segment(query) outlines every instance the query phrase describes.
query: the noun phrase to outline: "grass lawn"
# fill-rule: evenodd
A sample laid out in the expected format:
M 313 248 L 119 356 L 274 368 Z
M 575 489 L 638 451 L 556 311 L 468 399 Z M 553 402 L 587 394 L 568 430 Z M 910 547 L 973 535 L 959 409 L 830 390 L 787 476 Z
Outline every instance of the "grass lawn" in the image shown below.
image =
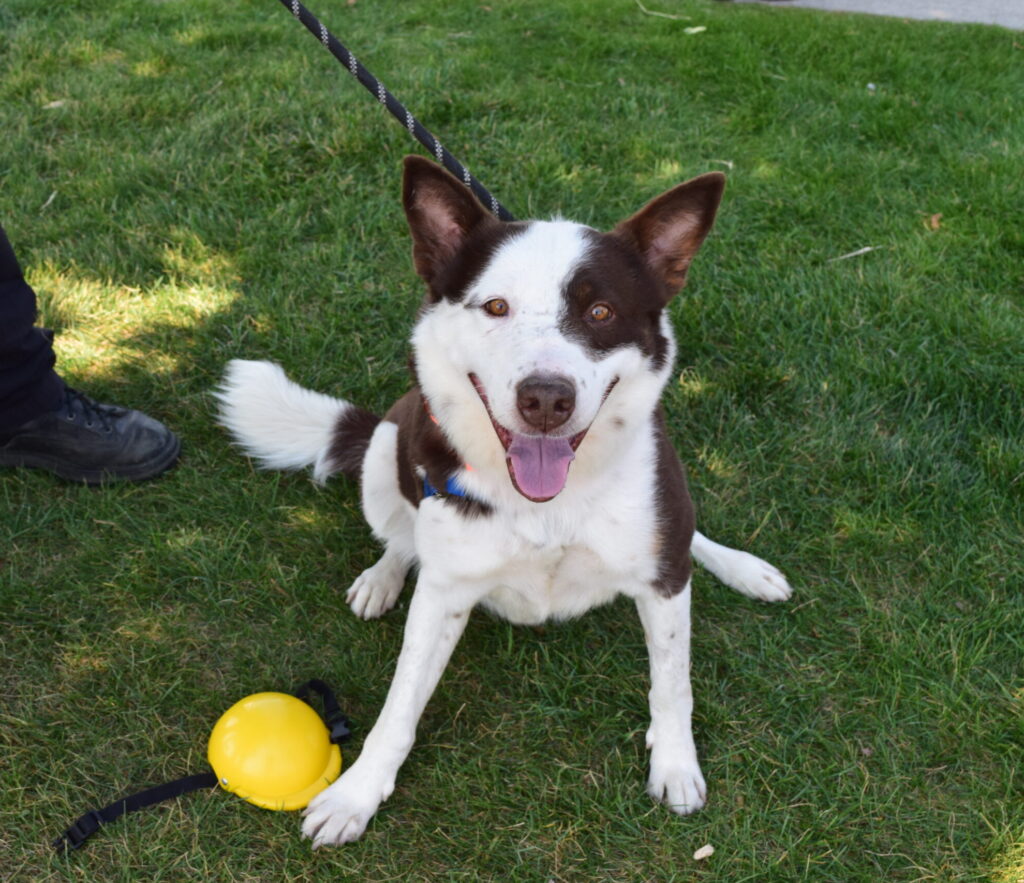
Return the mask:
M 695 731 L 711 798 L 704 812 L 682 820 L 644 796 L 647 661 L 637 616 L 625 601 L 539 632 L 475 615 L 427 711 L 395 792 L 357 844 L 312 854 L 293 814 L 265 812 L 223 793 L 196 794 L 106 827 L 80 853 L 58 858 L 47 845 L 75 816 L 133 790 L 204 768 L 206 736 L 220 712 L 241 696 L 322 676 L 338 686 L 356 726 L 351 759 L 384 700 L 408 602 L 375 624 L 358 621 L 343 604 L 344 589 L 377 555 L 352 484 L 255 471 L 213 423 L 210 390 L 230 357 L 276 359 L 300 382 L 382 410 L 406 388 L 406 335 L 420 298 L 398 196 L 401 155 L 417 147 L 276 1 L 6 0 L 0 9 L 0 216 L 40 296 L 43 322 L 57 330 L 61 372 L 97 397 L 146 409 L 184 437 L 184 457 L 175 472 L 147 485 L 86 489 L 24 471 L 0 474 L 0 878 L 15 880 L 127 880 L 910 881 L 1024 881 L 1024 35 L 992 28 L 909 22 L 695 0 L 648 0 L 649 16 L 632 0 L 323 1 L 311 7 L 517 216 L 561 214 L 606 228 L 676 181 L 716 168 L 730 175 L 720 219 L 673 310 L 681 357 L 665 402 L 675 443 L 689 467 L 702 530 L 780 565 L 797 590 L 788 606 L 757 605 L 695 575 Z M 691 854 L 708 842 L 716 854 L 699 864 Z

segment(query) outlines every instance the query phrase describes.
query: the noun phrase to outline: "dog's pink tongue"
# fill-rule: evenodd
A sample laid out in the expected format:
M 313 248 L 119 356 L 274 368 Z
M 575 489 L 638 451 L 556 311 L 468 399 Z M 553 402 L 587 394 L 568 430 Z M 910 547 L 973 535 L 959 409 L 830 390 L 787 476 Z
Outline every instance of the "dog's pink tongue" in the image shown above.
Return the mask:
M 575 456 L 568 438 L 553 438 L 545 436 L 526 436 L 515 434 L 507 452 L 516 488 L 526 497 L 539 502 L 549 500 L 562 490 L 566 482 L 569 466 Z

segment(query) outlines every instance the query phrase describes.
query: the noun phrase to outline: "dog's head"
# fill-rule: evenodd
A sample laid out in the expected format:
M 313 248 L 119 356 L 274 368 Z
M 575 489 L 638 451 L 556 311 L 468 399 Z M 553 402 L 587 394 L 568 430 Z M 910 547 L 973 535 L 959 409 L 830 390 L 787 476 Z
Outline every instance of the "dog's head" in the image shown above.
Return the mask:
M 665 192 L 607 234 L 566 220 L 501 223 L 489 214 L 462 183 L 428 160 L 412 156 L 405 160 L 404 204 L 413 239 L 414 264 L 428 287 L 426 303 L 413 337 L 416 376 L 432 410 L 452 444 L 472 465 L 505 463 L 514 488 L 531 501 L 542 502 L 555 497 L 566 484 L 570 466 L 586 436 L 607 420 L 611 435 L 650 417 L 670 371 L 675 346 L 664 308 L 685 283 L 688 267 L 711 227 L 724 185 L 724 175 L 708 173 Z

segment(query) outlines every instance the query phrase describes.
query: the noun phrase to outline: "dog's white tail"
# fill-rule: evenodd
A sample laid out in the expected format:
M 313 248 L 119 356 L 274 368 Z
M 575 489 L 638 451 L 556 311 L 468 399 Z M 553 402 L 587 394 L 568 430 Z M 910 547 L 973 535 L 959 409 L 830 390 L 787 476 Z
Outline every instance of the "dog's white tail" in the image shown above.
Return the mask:
M 266 361 L 232 360 L 227 367 L 221 384 L 214 394 L 220 403 L 219 422 L 227 428 L 238 445 L 268 469 L 299 469 L 312 466 L 314 479 L 321 483 L 334 473 L 342 472 L 356 478 L 360 475 L 363 456 L 379 418 L 346 401 L 306 389 L 289 380 L 280 366 Z

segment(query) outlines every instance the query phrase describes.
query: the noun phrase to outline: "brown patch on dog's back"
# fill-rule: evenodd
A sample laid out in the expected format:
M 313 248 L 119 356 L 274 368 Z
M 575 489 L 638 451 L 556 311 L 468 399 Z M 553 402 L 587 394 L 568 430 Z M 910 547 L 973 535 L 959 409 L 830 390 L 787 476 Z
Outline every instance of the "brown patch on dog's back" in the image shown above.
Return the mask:
M 362 473 L 363 461 L 373 433 L 380 421 L 379 416 L 352 404 L 340 415 L 335 424 L 327 454 L 327 461 L 331 466 L 331 472 L 339 471 L 351 478 L 359 480 Z
M 418 388 L 414 386 L 393 405 L 386 414 L 384 419 L 398 425 L 398 431 L 396 456 L 399 488 L 403 496 L 417 507 L 422 497 L 422 485 L 417 478 L 409 451 L 410 438 L 414 433 L 414 425 L 418 416 L 417 411 L 422 412 L 422 397 Z

